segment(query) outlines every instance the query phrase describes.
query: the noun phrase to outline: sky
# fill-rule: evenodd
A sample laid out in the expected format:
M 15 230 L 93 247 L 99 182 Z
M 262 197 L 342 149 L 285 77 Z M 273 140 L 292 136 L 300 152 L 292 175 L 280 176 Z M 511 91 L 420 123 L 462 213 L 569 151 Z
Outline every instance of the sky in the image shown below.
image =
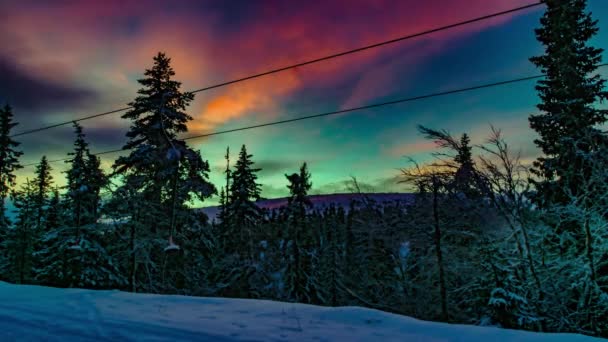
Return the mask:
M 191 90 L 417 32 L 532 3 L 532 0 L 416 0 L 244 1 L 136 1 L 0 0 L 0 102 L 10 102 L 18 123 L 14 133 L 123 107 L 134 99 L 144 70 L 152 66 L 152 57 L 161 50 L 169 56 L 183 90 Z M 189 134 L 199 134 L 307 115 L 538 74 L 528 58 L 544 51 L 533 35 L 544 7 L 528 10 L 259 78 L 197 94 L 187 111 L 194 119 L 189 125 Z M 233 161 L 244 143 L 261 171 L 259 177 L 266 199 L 287 195 L 285 174 L 296 172 L 303 161 L 308 163 L 312 176 L 312 194 L 346 192 L 348 179 L 355 177 L 367 190 L 379 192 L 407 191 L 398 183 L 399 169 L 408 166 L 405 155 L 422 162 L 429 160 L 436 147 L 415 130 L 418 124 L 448 130 L 457 136 L 467 131 L 476 145 L 484 142 L 492 125 L 503 130 L 506 140 L 529 161 L 539 154 L 533 143 L 536 134 L 528 127 L 528 116 L 536 112 L 537 99 L 532 81 L 287 124 L 188 141 L 211 163 L 211 180 L 219 187 L 223 182 L 225 148 L 230 146 Z M 23 164 L 38 162 L 43 154 L 52 160 L 68 157 L 74 136 L 70 125 L 20 137 Z M 129 123 L 120 113 L 81 122 L 94 153 L 123 147 Z M 589 8 L 599 22 L 600 32 L 591 43 L 606 48 L 608 39 L 608 1 L 589 0 Z M 66 163 L 54 163 L 54 177 L 58 185 L 65 185 Z M 33 176 L 34 167 L 26 167 L 17 174 L 20 182 Z M 103 155 L 102 164 L 109 169 L 118 154 Z M 216 197 L 203 205 L 217 203 Z

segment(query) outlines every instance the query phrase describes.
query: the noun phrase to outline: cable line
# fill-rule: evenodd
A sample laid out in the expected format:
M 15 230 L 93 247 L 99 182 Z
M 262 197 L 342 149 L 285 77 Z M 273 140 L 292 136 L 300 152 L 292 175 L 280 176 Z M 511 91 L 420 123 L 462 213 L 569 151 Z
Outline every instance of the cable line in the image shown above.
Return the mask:
M 190 140 L 230 133 L 260 128 L 306 120 L 316 118 L 324 117 L 346 113 L 368 109 L 381 107 L 431 98 L 466 92 L 527 81 L 545 77 L 545 75 L 535 75 L 502 81 L 483 84 L 469 87 L 453 89 L 445 91 L 432 93 L 411 97 L 404 98 L 361 106 L 309 115 L 300 116 L 290 119 L 275 121 L 237 128 L 218 131 L 198 135 L 188 136 L 180 139 L 185 140 Z M 97 156 L 131 150 L 134 148 L 126 149 L 117 149 L 94 153 L 92 154 Z M 51 163 L 71 160 L 69 158 L 65 158 L 48 161 Z M 25 167 L 35 165 L 38 163 L 31 163 L 23 165 Z M 597 67 L 606 67 L 608 63 L 604 63 Z
M 345 51 L 291 65 L 248 76 L 189 91 L 192 93 L 196 93 L 218 88 L 237 83 L 261 77 L 295 68 L 312 64 L 332 59 L 367 50 L 384 46 L 430 34 L 451 29 L 481 21 L 521 11 L 545 4 L 541 1 L 510 9 L 455 23 L 388 40 Z M 17 137 L 71 124 L 75 122 L 79 122 L 121 112 L 131 109 L 133 107 L 129 106 L 109 111 L 82 117 L 77 119 L 23 131 L 12 135 L 9 137 Z

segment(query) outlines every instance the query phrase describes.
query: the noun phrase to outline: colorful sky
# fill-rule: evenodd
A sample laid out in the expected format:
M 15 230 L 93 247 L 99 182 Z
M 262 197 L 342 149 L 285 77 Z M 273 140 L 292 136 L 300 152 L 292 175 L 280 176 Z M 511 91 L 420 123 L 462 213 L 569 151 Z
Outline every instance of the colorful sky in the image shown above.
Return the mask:
M 412 33 L 528 4 L 534 0 L 444 0 L 216 1 L 70 1 L 0 0 L 0 101 L 12 104 L 20 131 L 122 107 L 136 96 L 137 80 L 159 50 L 171 56 L 177 79 L 186 91 Z M 203 133 L 400 98 L 531 75 L 538 73 L 527 58 L 543 51 L 533 35 L 543 8 L 538 8 L 356 54 L 197 94 L 188 111 L 195 119 L 190 126 L 191 133 Z M 260 168 L 264 196 L 270 198 L 287 194 L 285 173 L 295 172 L 303 160 L 310 164 L 314 193 L 345 192 L 345 183 L 352 175 L 372 191 L 404 191 L 403 186 L 395 183 L 399 168 L 406 166 L 405 154 L 424 162 L 435 147 L 416 132 L 416 124 L 448 129 L 455 134 L 470 132 L 474 143 L 482 143 L 491 124 L 503 130 L 509 142 L 529 160 L 538 154 L 532 143 L 535 134 L 528 127 L 527 116 L 535 111 L 534 81 L 301 122 L 223 135 L 189 142 L 212 164 L 211 180 L 221 186 L 225 147 L 235 152 L 245 143 Z M 73 142 L 72 128 L 68 126 L 21 137 L 24 164 L 38 161 L 43 154 L 50 159 L 65 158 Z M 123 147 L 128 123 L 117 114 L 82 122 L 94 152 Z M 589 0 L 589 5 L 601 29 L 593 44 L 606 48 L 608 40 L 608 1 Z M 54 164 L 57 183 L 63 185 L 64 162 Z M 19 180 L 32 176 L 33 166 L 20 171 Z M 105 155 L 103 165 L 110 166 L 117 155 Z

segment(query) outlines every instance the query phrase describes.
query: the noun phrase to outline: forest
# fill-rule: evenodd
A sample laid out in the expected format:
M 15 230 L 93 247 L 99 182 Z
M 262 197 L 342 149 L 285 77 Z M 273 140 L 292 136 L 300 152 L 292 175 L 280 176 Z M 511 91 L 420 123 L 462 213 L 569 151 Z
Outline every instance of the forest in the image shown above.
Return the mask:
M 130 123 L 124 147 L 128 152 L 115 160 L 111 170 L 103 170 L 98 156 L 91 153 L 84 128 L 74 122 L 74 144 L 68 160 L 67 187 L 54 186 L 51 162 L 42 156 L 33 177 L 18 185 L 15 178 L 21 167 L 19 144 L 11 135 L 17 124 L 9 104 L 0 109 L 0 280 L 12 283 L 95 289 L 118 289 L 132 292 L 200 296 L 266 299 L 331 306 L 362 306 L 428 320 L 550 332 L 574 332 L 608 338 L 608 134 L 604 129 L 608 113 L 600 104 L 608 98 L 604 80 L 598 72 L 604 50 L 591 46 L 589 40 L 597 34 L 597 22 L 586 9 L 586 0 L 546 0 L 547 8 L 535 33 L 545 52 L 530 59 L 546 77 L 537 82 L 538 113 L 529 115 L 529 126 L 539 135 L 535 143 L 543 153 L 529 166 L 509 145 L 500 128 L 490 127 L 486 142 L 474 146 L 467 133 L 455 135 L 440 128 L 418 127 L 418 131 L 438 147 L 431 162 L 421 163 L 410 158 L 403 166 L 394 189 L 412 188 L 412 201 L 377 202 L 360 189 L 355 178 L 351 186 L 358 195 L 348 206 L 333 205 L 314 207 L 308 197 L 315 176 L 305 163 L 284 178 L 290 194 L 286 205 L 277 209 L 264 209 L 256 204 L 262 196 L 254 154 L 244 144 L 235 158 L 226 150 L 225 184 L 212 184 L 209 180 L 210 166 L 202 151 L 195 150 L 181 138 L 192 119 L 186 111 L 195 94 L 182 91 L 167 55 L 158 53 L 139 81 L 141 89 L 122 118 Z M 213 219 L 191 206 L 218 194 L 221 212 Z M 16 209 L 14 220 L 8 218 L 5 200 L 10 199 Z

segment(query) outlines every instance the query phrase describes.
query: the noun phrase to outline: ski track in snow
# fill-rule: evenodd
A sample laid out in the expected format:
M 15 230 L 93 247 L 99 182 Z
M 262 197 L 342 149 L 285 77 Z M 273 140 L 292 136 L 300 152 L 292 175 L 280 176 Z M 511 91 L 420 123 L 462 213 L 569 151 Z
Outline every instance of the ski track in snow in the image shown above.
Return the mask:
M 561 342 L 606 341 L 585 336 L 569 334 L 543 334 L 493 328 L 427 322 L 373 310 L 355 307 L 330 308 L 307 305 L 258 300 L 254 300 L 135 294 L 116 291 L 94 291 L 75 289 L 59 289 L 35 286 L 18 286 L 0 282 L 0 341 L 242 341 L 428 341 L 433 342 L 446 341 L 550 341 Z

